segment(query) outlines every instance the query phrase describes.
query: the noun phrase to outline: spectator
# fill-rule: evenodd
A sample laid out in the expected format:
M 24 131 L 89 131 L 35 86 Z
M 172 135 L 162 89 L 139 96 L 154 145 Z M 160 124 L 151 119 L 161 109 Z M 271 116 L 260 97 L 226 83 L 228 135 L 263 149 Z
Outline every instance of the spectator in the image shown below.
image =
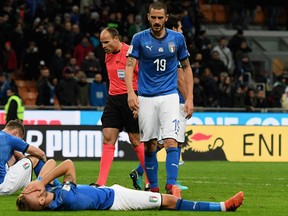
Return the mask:
M 85 58 L 85 59 L 82 64 L 81 69 L 84 70 L 85 73 L 88 78 L 94 78 L 95 74 L 100 71 L 101 71 L 101 67 L 99 61 L 95 56 L 94 52 L 90 51 Z
M 106 100 L 108 93 L 108 89 L 106 83 L 104 83 L 102 79 L 102 75 L 100 73 L 96 73 L 98 74 L 95 74 L 95 78 L 93 82 L 90 85 L 89 95 L 90 101 L 90 105 L 98 107 L 99 110 L 103 110 L 106 104 Z
M 268 101 L 266 97 L 265 90 L 261 89 L 263 90 L 258 90 L 256 98 L 256 103 L 255 107 L 258 108 L 267 108 L 269 105 Z
M 195 43 L 195 45 L 199 52 L 201 53 L 203 57 L 203 61 L 206 62 L 210 61 L 211 57 L 211 53 L 213 46 L 211 41 L 207 36 L 206 30 L 205 29 L 201 29 L 198 36 L 196 36 Z
M 216 45 L 213 49 L 213 51 L 218 51 L 220 59 L 221 60 L 222 60 L 224 64 L 228 69 L 229 74 L 232 74 L 234 69 L 234 63 L 232 54 L 231 50 L 227 47 L 227 39 L 224 37 L 220 37 L 220 39 L 218 41 L 218 45 Z
M 69 60 L 68 64 L 64 67 L 62 76 L 64 76 L 64 74 L 67 68 L 69 68 L 70 71 L 76 76 L 78 72 L 80 69 L 81 68 L 77 65 L 77 61 L 76 58 L 72 57 L 69 59 Z
M 78 86 L 77 95 L 77 105 L 81 107 L 88 107 L 89 105 L 89 84 L 88 84 L 86 75 L 83 71 L 79 71 L 79 73 L 77 75 L 78 80 L 77 82 Z
M 19 22 L 16 25 L 15 23 L 15 27 L 12 33 L 11 34 L 11 43 L 13 44 L 13 48 L 15 52 L 17 60 L 17 68 L 19 69 L 21 65 L 23 59 L 24 45 L 24 37 L 25 35 L 23 29 L 23 24 Z
M 244 38 L 244 33 L 243 29 L 238 29 L 236 33 L 237 34 L 234 34 L 231 38 L 228 43 L 228 46 L 231 51 L 233 54 L 234 55 L 236 51 L 240 49 L 240 46 L 243 40 L 247 41 L 246 40 L 245 36 Z
M 24 75 L 27 80 L 37 80 L 39 75 L 39 70 L 38 66 L 40 61 L 39 57 L 39 53 L 38 48 L 35 42 L 34 41 L 30 41 L 28 47 L 25 52 L 23 58 L 23 69 Z
M 10 87 L 10 83 L 5 76 L 6 75 L 2 72 L 0 72 L 0 105 L 5 105 L 7 103 L 8 95 L 7 97 L 7 92 Z
M 5 72 L 7 72 L 9 77 L 11 77 L 14 72 L 16 71 L 17 67 L 17 59 L 15 51 L 13 49 L 10 41 L 6 41 L 4 45 L 4 48 L 2 54 L 2 67 Z
M 43 66 L 40 70 L 40 76 L 36 84 L 38 93 L 36 103 L 39 106 L 43 108 L 45 106 L 52 106 L 54 103 L 54 95 L 51 95 L 51 88 L 55 88 L 54 87 L 50 82 L 49 79 L 50 75 L 50 71 L 48 67 L 47 66 Z
M 77 104 L 77 100 L 78 88 L 77 81 L 75 80 L 73 72 L 68 68 L 67 68 L 65 69 L 64 70 L 64 74 L 63 79 L 61 79 L 56 87 L 56 94 L 58 98 L 60 106 L 76 106 Z
M 49 64 L 51 75 L 52 77 L 56 77 L 58 80 L 62 79 L 62 76 L 63 70 L 65 66 L 65 61 L 63 57 L 62 58 L 63 52 L 62 54 L 62 49 L 58 48 L 55 51 L 54 55 L 51 58 L 50 64 Z
M 75 47 L 73 57 L 76 58 L 78 67 L 79 66 L 80 68 L 84 60 L 88 53 L 93 51 L 93 47 L 91 43 L 89 41 L 87 36 L 83 36 L 81 43 L 80 43 Z
M 240 84 L 240 82 L 238 82 L 234 84 L 233 93 L 233 107 L 235 107 L 240 108 L 245 107 L 245 101 L 246 93 L 248 89 L 247 85 L 244 84 Z
M 23 121 L 24 117 L 24 112 L 25 108 L 21 99 L 17 94 L 17 91 L 15 87 L 10 86 L 10 87 L 7 91 L 8 100 L 5 106 L 5 116 L 6 124 L 11 120 L 15 120 L 17 119 L 21 121 Z
M 233 107 L 233 88 L 232 84 L 231 77 L 227 75 L 228 76 L 225 76 L 222 82 L 220 82 L 218 87 L 219 89 L 219 106 L 222 107 Z
M 247 111 L 252 112 L 256 111 L 255 110 L 256 105 L 257 101 L 256 95 L 255 94 L 255 90 L 253 88 L 249 88 L 246 94 L 245 100 L 245 104 Z
M 194 106 L 197 107 L 205 107 L 206 105 L 206 98 L 205 91 L 203 87 L 200 83 L 200 81 L 199 76 L 194 74 L 194 83 L 193 94 Z
M 135 22 L 131 23 L 133 24 L 129 26 L 128 31 L 128 36 L 129 40 L 131 40 L 134 34 L 141 31 L 145 29 L 146 27 L 144 23 L 142 21 L 141 15 L 136 15 L 135 20 Z
M 287 88 L 286 86 L 285 91 L 282 95 L 281 100 L 281 104 L 282 108 L 286 111 L 288 110 L 288 86 Z
M 80 43 L 81 43 L 82 38 L 84 37 L 84 33 L 80 31 L 80 29 L 79 24 L 75 23 L 73 24 L 72 25 L 72 31 L 74 39 L 73 44 L 74 42 L 74 48 Z
M 280 108 L 282 107 L 281 100 L 282 96 L 284 93 L 287 86 L 287 77 L 282 75 L 281 75 L 277 77 L 277 81 L 273 84 L 273 87 L 269 95 L 269 101 L 270 107 Z
M 202 82 L 200 82 L 203 87 L 205 91 L 206 105 L 208 107 L 217 107 L 218 105 L 218 90 L 217 83 L 214 78 L 210 69 L 211 68 L 206 67 L 204 70 L 200 80 Z
M 248 54 L 242 54 L 241 60 L 242 61 L 238 62 L 236 70 L 235 75 L 237 78 L 244 75 L 245 73 L 249 73 L 251 76 L 252 78 L 254 75 L 254 67 L 252 63 L 247 55 Z
M 211 71 L 216 80 L 217 80 L 221 72 L 226 72 L 228 73 L 228 69 L 225 65 L 223 61 L 220 59 L 219 52 L 215 50 L 213 50 L 211 56 L 212 54 L 212 59 L 208 62 L 207 66 Z
M 61 38 L 62 49 L 64 53 L 68 52 L 72 53 L 74 49 L 74 35 L 72 31 L 72 26 L 71 22 L 67 21 L 64 25 L 64 29 L 65 30 L 61 31 L 60 39 Z
M 249 53 L 253 51 L 252 50 L 248 45 L 246 40 L 242 40 L 244 41 L 241 41 L 239 49 L 235 52 L 234 53 L 233 57 L 234 56 L 235 67 L 237 68 L 238 65 L 236 65 L 240 62 L 243 55 L 247 55 L 249 58 Z

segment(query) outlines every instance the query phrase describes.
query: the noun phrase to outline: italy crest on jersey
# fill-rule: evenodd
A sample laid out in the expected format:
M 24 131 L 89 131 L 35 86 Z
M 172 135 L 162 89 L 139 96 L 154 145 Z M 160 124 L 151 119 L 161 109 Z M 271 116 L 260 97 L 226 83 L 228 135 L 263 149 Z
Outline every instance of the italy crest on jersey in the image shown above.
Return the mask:
M 169 42 L 168 45 L 169 51 L 172 53 L 174 53 L 175 50 L 175 46 L 173 42 Z

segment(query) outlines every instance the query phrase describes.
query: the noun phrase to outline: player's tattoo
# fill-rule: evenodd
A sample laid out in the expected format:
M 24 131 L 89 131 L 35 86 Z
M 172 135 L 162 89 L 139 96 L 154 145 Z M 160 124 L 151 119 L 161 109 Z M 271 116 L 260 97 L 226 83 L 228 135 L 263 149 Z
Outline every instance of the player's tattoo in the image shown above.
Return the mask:
M 181 64 L 183 69 L 187 68 L 190 64 L 190 62 L 188 58 L 187 58 L 183 61 L 181 61 Z
M 128 57 L 127 63 L 127 67 L 128 66 L 130 67 L 134 65 L 136 60 L 134 58 Z
M 72 174 L 69 173 L 65 175 L 63 180 L 65 181 L 63 182 L 69 181 L 70 182 L 74 182 L 74 179 Z

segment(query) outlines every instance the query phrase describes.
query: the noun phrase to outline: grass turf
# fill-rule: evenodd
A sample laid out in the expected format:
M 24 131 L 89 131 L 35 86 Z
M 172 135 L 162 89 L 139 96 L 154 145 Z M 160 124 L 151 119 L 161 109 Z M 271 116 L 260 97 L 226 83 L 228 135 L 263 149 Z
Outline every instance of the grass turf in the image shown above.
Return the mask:
M 218 212 L 193 212 L 193 215 L 205 215 L 209 216 L 218 215 L 234 215 L 269 216 L 273 215 L 278 216 L 287 215 L 286 209 L 287 205 L 288 179 L 287 175 L 288 171 L 287 163 L 276 163 L 244 162 L 240 163 L 236 162 L 222 162 L 218 161 L 200 162 L 191 162 L 186 161 L 179 169 L 179 175 L 178 179 L 182 184 L 189 187 L 189 191 L 183 191 L 182 196 L 185 199 L 191 199 L 197 201 L 210 201 L 214 202 L 223 201 L 227 199 L 235 193 L 241 190 L 245 192 L 245 200 L 243 206 L 239 208 L 237 212 L 229 212 L 224 213 Z M 108 186 L 116 183 L 127 187 L 132 188 L 129 172 L 138 165 L 136 161 L 130 162 L 124 162 L 114 161 L 109 175 Z M 155 216 L 160 215 L 188 215 L 192 212 L 160 211 L 152 211 L 124 212 L 102 211 L 53 212 L 53 216 L 77 215 L 76 216 L 92 214 L 128 216 L 133 215 L 147 216 L 151 215 Z M 75 163 L 77 174 L 77 183 L 88 184 L 94 182 L 98 175 L 99 161 L 76 161 Z M 52 215 L 52 212 L 19 212 L 16 210 L 15 201 L 20 191 L 12 196 L 4 197 L 0 197 L 0 215 L 8 216 L 25 215 Z M 166 175 L 165 172 L 165 163 L 159 163 L 159 177 L 160 189 L 163 193 Z

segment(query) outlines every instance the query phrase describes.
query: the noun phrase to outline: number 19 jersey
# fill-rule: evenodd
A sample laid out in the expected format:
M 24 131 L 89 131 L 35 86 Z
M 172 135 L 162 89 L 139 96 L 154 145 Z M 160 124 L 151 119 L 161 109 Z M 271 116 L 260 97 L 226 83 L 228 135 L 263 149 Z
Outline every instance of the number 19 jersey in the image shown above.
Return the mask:
M 178 61 L 182 61 L 190 56 L 185 42 L 184 36 L 180 33 L 167 29 L 164 37 L 159 39 L 153 36 L 149 28 L 134 35 L 129 49 L 127 53 L 128 56 L 138 59 L 139 72 L 138 81 L 138 92 L 139 96 L 150 97 L 177 93 L 177 73 Z

